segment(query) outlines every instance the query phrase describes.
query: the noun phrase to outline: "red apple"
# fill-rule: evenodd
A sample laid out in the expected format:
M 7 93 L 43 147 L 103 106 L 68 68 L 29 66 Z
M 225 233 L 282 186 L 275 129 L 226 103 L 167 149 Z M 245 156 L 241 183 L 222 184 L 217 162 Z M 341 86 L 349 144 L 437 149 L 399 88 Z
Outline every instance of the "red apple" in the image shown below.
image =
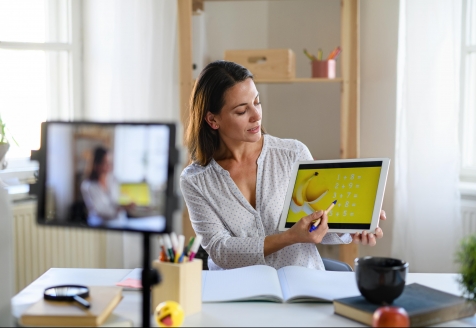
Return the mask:
M 410 320 L 408 315 L 405 309 L 399 307 L 391 306 L 384 306 L 379 308 L 373 313 L 372 327 L 410 327 Z

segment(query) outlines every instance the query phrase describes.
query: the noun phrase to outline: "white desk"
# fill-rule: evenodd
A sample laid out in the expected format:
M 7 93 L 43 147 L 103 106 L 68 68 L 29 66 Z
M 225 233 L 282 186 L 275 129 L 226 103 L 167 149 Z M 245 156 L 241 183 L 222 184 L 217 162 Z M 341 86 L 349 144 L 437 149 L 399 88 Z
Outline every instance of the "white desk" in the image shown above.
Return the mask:
M 236 302 L 234 303 L 203 303 L 202 312 L 186 317 L 183 326 L 204 326 L 208 327 L 219 326 L 351 326 L 362 326 L 361 324 L 333 314 L 333 304 L 310 303 L 290 304 L 282 304 L 263 302 Z M 113 285 L 127 275 L 131 270 L 127 269 L 62 269 L 52 268 L 18 294 L 12 300 L 12 307 L 13 315 L 17 318 L 32 304 L 42 297 L 44 289 L 49 286 L 69 283 L 89 285 Z M 410 273 L 408 277 L 408 283 L 416 282 L 427 286 L 458 295 L 460 293 L 455 274 L 426 274 Z M 116 308 L 114 313 L 132 320 L 136 326 L 141 326 L 141 293 L 137 291 L 123 291 L 124 298 Z M 455 321 L 447 322 L 439 326 L 449 327 L 476 326 L 476 316 Z

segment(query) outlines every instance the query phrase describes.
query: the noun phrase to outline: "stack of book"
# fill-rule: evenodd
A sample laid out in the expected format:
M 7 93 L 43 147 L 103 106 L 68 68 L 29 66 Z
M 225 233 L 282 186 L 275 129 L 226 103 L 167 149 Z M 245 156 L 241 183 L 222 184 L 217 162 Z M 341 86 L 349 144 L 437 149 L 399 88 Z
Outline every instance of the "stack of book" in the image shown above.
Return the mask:
M 122 299 L 122 288 L 113 286 L 93 286 L 89 288 L 89 296 L 87 299 L 91 306 L 88 310 L 74 302 L 64 302 L 52 301 L 41 299 L 26 310 L 20 318 L 19 323 L 22 326 L 48 326 L 46 327 L 60 326 L 132 326 L 132 322 L 111 313 Z
M 476 311 L 475 303 L 464 298 L 415 283 L 406 286 L 402 295 L 393 302 L 392 306 L 404 308 L 408 314 L 410 319 L 410 325 L 413 327 L 419 327 L 437 324 L 474 315 Z M 380 306 L 369 302 L 362 296 L 357 296 L 338 299 L 334 300 L 334 312 L 340 315 L 367 325 L 371 326 L 373 314 Z

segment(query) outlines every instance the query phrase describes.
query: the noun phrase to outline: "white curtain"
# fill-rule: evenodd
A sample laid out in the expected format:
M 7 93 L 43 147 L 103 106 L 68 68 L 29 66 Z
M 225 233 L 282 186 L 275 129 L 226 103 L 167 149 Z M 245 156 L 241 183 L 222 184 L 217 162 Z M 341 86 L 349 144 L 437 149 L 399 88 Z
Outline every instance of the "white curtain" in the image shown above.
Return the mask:
M 83 119 L 99 121 L 168 121 L 179 122 L 179 90 L 177 36 L 177 0 L 85 0 L 83 4 L 84 106 Z M 108 267 L 116 267 L 133 268 L 142 266 L 142 243 L 140 235 L 127 233 L 108 233 Z M 159 247 L 152 247 L 154 257 Z
M 459 102 L 459 74 L 461 23 L 461 0 L 400 0 L 399 45 L 397 83 L 397 120 L 395 170 L 395 208 L 393 246 L 393 256 L 408 260 L 410 272 L 455 272 L 457 269 L 454 255 L 461 237 L 460 198 L 458 189 L 459 163 L 458 126 Z
M 85 118 L 96 120 L 119 120 L 123 121 L 154 120 L 179 120 L 178 93 L 177 13 L 176 0 L 89 0 L 84 2 L 84 68 Z

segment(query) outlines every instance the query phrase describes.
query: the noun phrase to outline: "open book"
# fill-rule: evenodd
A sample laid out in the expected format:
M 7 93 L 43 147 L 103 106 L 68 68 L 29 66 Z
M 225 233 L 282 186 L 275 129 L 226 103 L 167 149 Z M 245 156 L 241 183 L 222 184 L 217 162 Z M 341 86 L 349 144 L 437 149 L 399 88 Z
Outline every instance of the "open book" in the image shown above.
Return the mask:
M 220 271 L 203 271 L 202 278 L 202 302 L 211 302 L 246 301 L 256 300 L 278 302 L 331 302 L 335 299 L 360 295 L 355 279 L 355 272 L 345 272 L 325 271 L 296 266 L 288 266 L 277 270 L 272 267 L 263 265 L 245 267 Z

